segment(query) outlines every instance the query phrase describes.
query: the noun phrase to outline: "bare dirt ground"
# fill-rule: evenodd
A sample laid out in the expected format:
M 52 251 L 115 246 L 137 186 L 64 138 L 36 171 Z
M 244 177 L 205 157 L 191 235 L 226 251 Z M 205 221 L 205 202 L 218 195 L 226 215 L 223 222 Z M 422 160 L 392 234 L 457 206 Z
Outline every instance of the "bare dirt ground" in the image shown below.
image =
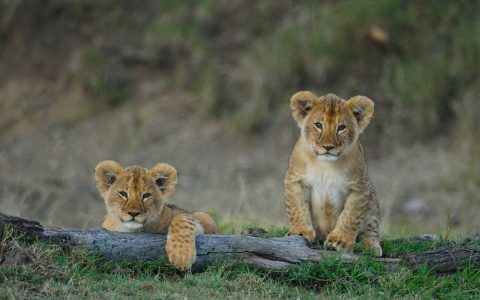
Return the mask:
M 3 213 L 32 218 L 49 225 L 78 227 L 99 225 L 105 211 L 103 203 L 94 186 L 93 169 L 100 160 L 114 159 L 126 165 L 135 164 L 150 166 L 157 162 L 168 162 L 176 166 L 180 174 L 177 191 L 172 197 L 172 202 L 189 209 L 204 209 L 215 213 L 226 226 L 251 222 L 280 225 L 286 223 L 283 199 L 283 176 L 291 149 L 299 133 L 290 115 L 287 98 L 284 108 L 275 116 L 268 130 L 260 135 L 247 135 L 238 131 L 225 121 L 209 119 L 195 108 L 191 95 L 179 93 L 163 94 L 154 81 L 145 80 L 139 83 L 132 101 L 115 108 L 101 110 L 71 126 L 70 119 L 82 110 L 85 95 L 79 87 L 54 86 L 27 80 L 11 80 L 1 87 L 1 98 L 20 104 L 22 99 L 37 99 L 29 105 L 12 105 L 2 124 L 0 155 L 0 206 Z M 452 154 L 440 143 L 426 146 L 416 145 L 370 159 L 370 172 L 384 210 L 384 232 L 392 234 L 423 231 L 442 231 L 447 228 L 465 234 L 480 225 L 474 203 L 467 203 L 469 192 L 455 186 L 450 174 L 460 174 L 466 169 L 461 157 L 452 158 Z M 367 153 L 372 149 L 366 144 Z

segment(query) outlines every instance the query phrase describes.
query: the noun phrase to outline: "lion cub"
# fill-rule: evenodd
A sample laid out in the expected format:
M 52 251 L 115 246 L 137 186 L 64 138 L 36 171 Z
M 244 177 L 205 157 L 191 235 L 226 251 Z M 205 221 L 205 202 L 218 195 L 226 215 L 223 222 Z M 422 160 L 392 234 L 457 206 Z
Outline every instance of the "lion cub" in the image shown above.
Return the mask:
M 201 212 L 190 213 L 174 206 L 164 204 L 165 200 L 173 193 L 177 180 L 177 173 L 175 168 L 165 163 L 157 164 L 151 170 L 138 166 L 132 166 L 124 168 L 117 162 L 109 160 L 98 164 L 95 169 L 96 185 L 106 204 L 107 212 L 102 227 L 110 231 L 131 232 L 168 232 L 166 250 L 169 260 L 177 269 L 184 270 L 190 267 L 196 259 L 195 238 L 198 234 L 215 234 L 218 227 L 212 217 L 205 213 Z
M 374 111 L 374 103 L 365 96 L 357 96 L 345 100 L 333 94 L 318 97 L 309 91 L 302 91 L 293 95 L 290 102 L 293 117 L 302 131 L 294 148 L 285 177 L 285 200 L 290 226 L 289 235 L 301 235 L 311 241 L 318 237 L 325 238 L 325 246 L 332 246 L 337 250 L 352 251 L 357 239 L 365 246 L 373 249 L 378 257 L 383 254 L 379 242 L 379 228 L 380 210 L 373 187 L 368 176 L 363 147 L 359 140 L 359 136 L 369 123 Z

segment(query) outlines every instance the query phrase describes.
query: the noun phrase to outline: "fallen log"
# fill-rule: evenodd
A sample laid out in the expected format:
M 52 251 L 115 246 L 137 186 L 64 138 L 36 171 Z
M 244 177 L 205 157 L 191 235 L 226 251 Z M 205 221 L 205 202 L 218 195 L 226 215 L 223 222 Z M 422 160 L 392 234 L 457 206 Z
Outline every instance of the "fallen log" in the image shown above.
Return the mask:
M 306 240 L 299 236 L 272 238 L 267 239 L 249 236 L 237 235 L 199 235 L 196 240 L 197 258 L 193 268 L 201 269 L 213 260 L 222 259 L 245 263 L 261 269 L 280 271 L 293 267 L 303 262 L 318 262 L 326 258 L 340 258 L 344 264 L 354 264 L 359 259 L 358 255 L 319 249 L 310 248 Z M 104 260 L 118 261 L 153 260 L 165 255 L 166 236 L 162 234 L 150 233 L 126 233 L 110 232 L 100 228 L 77 229 L 46 227 L 37 222 L 15 217 L 0 214 L 0 234 L 8 227 L 21 234 L 22 239 L 29 241 L 39 240 L 60 245 L 67 248 L 76 248 L 81 247 L 92 253 L 99 254 Z M 476 249 L 448 246 L 437 249 L 418 253 L 411 253 L 399 258 L 377 258 L 377 261 L 383 264 L 388 271 L 395 271 L 404 267 L 415 268 L 421 265 L 426 265 L 438 273 L 450 273 L 467 264 L 480 269 L 480 249 Z

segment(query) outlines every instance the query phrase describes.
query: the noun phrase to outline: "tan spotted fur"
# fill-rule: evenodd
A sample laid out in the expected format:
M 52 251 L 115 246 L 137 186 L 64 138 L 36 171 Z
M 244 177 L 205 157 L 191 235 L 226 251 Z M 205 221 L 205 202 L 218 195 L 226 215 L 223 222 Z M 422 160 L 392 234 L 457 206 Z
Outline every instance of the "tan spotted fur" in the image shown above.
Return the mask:
M 291 156 L 285 178 L 285 200 L 290 226 L 289 235 L 302 235 L 310 241 L 320 238 L 325 239 L 325 244 L 339 250 L 352 251 L 357 239 L 365 246 L 373 249 L 378 256 L 382 255 L 378 234 L 380 215 L 379 205 L 372 185 L 368 176 L 364 152 L 359 136 L 369 123 L 374 111 L 374 102 L 363 96 L 356 96 L 346 100 L 332 94 L 319 97 L 309 91 L 302 91 L 293 95 L 290 102 L 293 117 L 300 128 L 301 133 Z
M 201 212 L 190 213 L 175 206 L 165 204 L 165 200 L 173 193 L 177 182 L 177 172 L 175 168 L 165 163 L 157 164 L 151 170 L 138 166 L 132 166 L 124 168 L 117 162 L 109 160 L 98 164 L 95 169 L 96 185 L 106 204 L 107 212 L 102 225 L 106 230 L 124 232 L 163 232 L 167 233 L 166 251 L 170 261 L 177 269 L 184 270 L 189 268 L 194 262 L 196 258 L 195 239 L 198 234 L 212 234 L 217 232 L 217 226 L 212 217 L 205 213 Z

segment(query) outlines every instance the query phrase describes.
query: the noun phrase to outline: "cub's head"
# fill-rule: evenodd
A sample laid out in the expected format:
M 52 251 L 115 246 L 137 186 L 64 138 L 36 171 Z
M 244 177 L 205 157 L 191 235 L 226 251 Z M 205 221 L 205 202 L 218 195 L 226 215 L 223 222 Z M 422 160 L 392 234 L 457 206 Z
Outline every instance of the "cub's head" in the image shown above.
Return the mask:
M 373 101 L 363 96 L 356 96 L 349 99 L 345 100 L 333 94 L 329 94 L 319 97 L 312 93 L 307 91 L 302 91 L 293 95 L 290 102 L 293 117 L 301 129 L 302 136 L 308 143 L 319 159 L 326 161 L 336 161 L 339 157 L 350 149 L 350 146 L 356 142 L 360 134 L 368 125 L 373 114 L 374 109 L 374 105 Z
M 143 167 L 137 166 L 132 166 L 125 168 L 115 161 L 107 160 L 98 164 L 95 169 L 96 186 L 104 199 L 108 211 L 122 222 L 125 228 L 134 230 L 142 228 L 145 222 L 152 218 L 157 218 L 163 208 L 164 200 L 173 193 L 177 180 L 177 173 L 175 168 L 170 165 L 164 163 L 158 164 L 149 170 Z

